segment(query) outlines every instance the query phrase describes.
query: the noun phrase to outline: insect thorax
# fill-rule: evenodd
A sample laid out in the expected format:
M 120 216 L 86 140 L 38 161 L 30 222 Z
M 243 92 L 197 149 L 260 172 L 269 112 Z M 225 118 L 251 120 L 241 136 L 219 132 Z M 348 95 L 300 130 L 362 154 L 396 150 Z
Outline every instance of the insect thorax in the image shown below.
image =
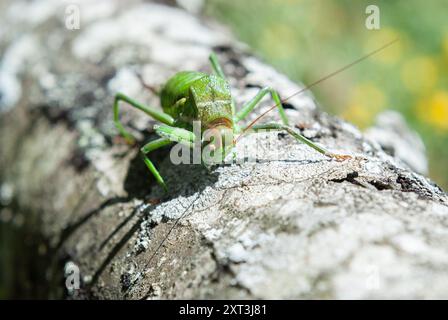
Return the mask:
M 227 82 L 223 79 L 217 76 L 211 75 L 194 82 L 190 88 L 190 100 L 197 113 L 196 119 L 201 121 L 202 128 L 208 128 L 217 124 L 225 124 L 233 128 L 232 101 L 230 88 Z

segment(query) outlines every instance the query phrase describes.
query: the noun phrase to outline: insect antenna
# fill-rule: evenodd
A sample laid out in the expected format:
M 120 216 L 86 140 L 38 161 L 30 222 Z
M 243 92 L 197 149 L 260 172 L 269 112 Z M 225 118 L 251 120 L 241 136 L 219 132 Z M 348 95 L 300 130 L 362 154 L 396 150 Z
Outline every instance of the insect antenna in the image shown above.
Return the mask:
M 160 93 L 158 89 L 153 86 L 150 85 L 146 83 L 144 79 L 143 80 L 143 75 L 141 73 L 137 72 L 136 74 L 142 86 L 150 91 L 154 94 L 156 95 L 160 95 Z
M 137 276 L 127 288 L 124 293 L 125 298 L 127 296 L 129 292 L 136 283 L 145 276 L 145 271 L 148 267 L 157 254 L 164 244 L 174 229 L 179 223 L 187 214 L 187 213 L 199 197 L 199 193 L 191 202 L 186 208 L 182 214 L 176 219 L 174 223 L 169 230 L 166 235 L 156 248 L 149 258 L 149 259 L 145 264 L 141 272 L 139 272 Z
M 310 84 L 298 91 L 285 98 L 280 100 L 281 105 L 282 104 L 287 101 L 293 97 L 302 93 L 308 90 L 326 80 L 346 70 L 368 58 L 377 53 L 385 49 L 399 40 L 398 38 L 393 40 L 374 50 L 365 55 L 346 65 L 319 79 Z M 271 111 L 278 107 L 278 104 L 275 104 L 269 108 L 269 109 L 258 116 L 246 127 L 238 137 L 235 142 L 238 142 L 239 139 L 263 117 Z

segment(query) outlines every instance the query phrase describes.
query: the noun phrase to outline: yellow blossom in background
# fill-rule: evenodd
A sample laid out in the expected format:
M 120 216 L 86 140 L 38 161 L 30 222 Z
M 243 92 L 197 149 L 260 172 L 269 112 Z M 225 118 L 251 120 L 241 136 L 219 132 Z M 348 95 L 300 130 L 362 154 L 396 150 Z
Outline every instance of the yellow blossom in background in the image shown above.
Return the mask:
M 403 35 L 395 29 L 385 27 L 371 33 L 370 32 L 366 40 L 364 47 L 366 52 L 370 52 L 377 49 L 382 46 L 396 39 L 399 40 L 389 47 L 375 55 L 372 56 L 371 59 L 378 62 L 386 64 L 391 64 L 395 63 L 399 60 L 403 53 L 403 49 L 405 45 L 405 39 Z
M 401 73 L 401 78 L 405 87 L 410 91 L 414 93 L 419 93 L 427 91 L 431 89 L 436 85 L 438 78 L 438 69 L 435 60 L 430 57 L 425 56 L 421 56 L 409 60 L 405 62 L 402 68 Z
M 398 110 L 409 120 L 409 125 L 421 135 L 427 147 L 432 178 L 448 189 L 448 173 L 444 161 L 448 156 L 447 140 L 448 136 L 448 32 L 446 21 L 446 0 L 435 1 L 407 0 L 405 5 L 398 5 L 397 1 L 379 0 L 374 3 L 380 8 L 381 29 L 369 31 L 365 26 L 366 15 L 365 8 L 371 3 L 340 0 L 210 0 L 205 3 L 220 3 L 214 10 L 215 14 L 231 24 L 235 33 L 255 48 L 256 52 L 295 81 L 309 83 L 366 53 L 371 52 L 397 39 L 392 45 L 377 53 L 358 66 L 346 71 L 335 79 L 321 84 L 312 89 L 324 107 L 362 128 L 371 126 L 377 114 L 387 108 Z
M 349 105 L 343 113 L 344 118 L 348 120 L 357 123 L 361 127 L 365 127 L 371 124 L 376 115 L 386 107 L 387 99 L 383 92 L 373 84 L 366 83 L 356 86 L 353 90 L 350 96 L 350 100 Z
M 364 128 L 368 127 L 371 123 L 371 119 L 372 117 L 371 115 L 366 108 L 362 105 L 354 104 L 350 104 L 343 113 L 342 116 L 344 119 L 350 122 L 356 123 L 360 128 Z
M 448 131 L 448 92 L 444 91 L 437 91 L 431 96 L 427 99 L 422 99 L 417 106 L 417 111 L 420 118 L 424 121 L 431 125 L 436 129 L 444 131 Z

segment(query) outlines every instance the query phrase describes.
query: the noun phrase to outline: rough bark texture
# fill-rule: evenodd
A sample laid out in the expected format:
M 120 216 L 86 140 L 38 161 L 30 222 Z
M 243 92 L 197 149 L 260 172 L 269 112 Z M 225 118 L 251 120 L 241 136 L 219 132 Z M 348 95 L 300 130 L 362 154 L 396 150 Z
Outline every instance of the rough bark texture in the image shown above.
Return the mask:
M 141 74 L 146 83 L 158 87 L 176 71 L 189 69 L 210 72 L 207 58 L 211 50 L 216 50 L 227 74 L 238 106 L 249 98 L 262 86 L 271 85 L 285 97 L 298 90 L 299 86 L 249 54 L 219 26 L 196 18 L 177 8 L 141 2 L 81 2 L 81 29 L 72 31 L 64 27 L 64 5 L 59 1 L 4 1 L 0 6 L 1 35 L 0 88 L 1 95 L 0 142 L 1 217 L 3 285 L 16 296 L 60 297 L 66 294 L 62 268 L 70 262 L 79 266 L 82 278 L 81 289 L 71 293 L 79 298 L 448 298 L 448 211 L 446 194 L 426 178 L 410 169 L 425 171 L 426 163 L 421 151 L 407 152 L 417 137 L 402 138 L 408 131 L 396 131 L 387 138 L 388 132 L 381 124 L 365 138 L 354 126 L 319 111 L 310 92 L 289 99 L 286 111 L 292 122 L 307 137 L 335 151 L 350 153 L 359 157 L 343 162 L 331 161 L 287 136 L 276 133 L 245 136 L 238 145 L 238 156 L 256 157 L 259 161 L 216 167 L 209 172 L 200 165 L 172 165 L 166 150 L 155 154 L 155 159 L 170 188 L 167 195 L 154 183 L 141 162 L 137 150 L 116 141 L 111 109 L 114 93 L 119 90 L 149 104 L 159 106 L 158 98 L 143 88 L 137 74 Z M 122 119 L 137 132 L 142 142 L 153 138 L 151 119 L 124 106 Z M 154 258 L 150 258 L 177 218 L 184 215 Z M 267 98 L 251 119 L 272 104 Z M 271 112 L 263 121 L 278 120 L 277 112 Z

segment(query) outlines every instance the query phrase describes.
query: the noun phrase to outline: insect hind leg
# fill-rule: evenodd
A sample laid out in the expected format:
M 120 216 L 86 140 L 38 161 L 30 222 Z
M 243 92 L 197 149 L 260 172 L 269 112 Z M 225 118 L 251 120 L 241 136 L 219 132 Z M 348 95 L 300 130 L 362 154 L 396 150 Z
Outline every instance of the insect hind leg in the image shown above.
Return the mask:
M 295 138 L 296 140 L 305 144 L 322 154 L 326 156 L 337 160 L 338 161 L 343 161 L 352 158 L 350 155 L 336 154 L 331 152 L 323 147 L 316 144 L 296 131 L 292 128 L 288 126 L 283 124 L 273 123 L 269 123 L 265 124 L 255 125 L 251 128 L 252 131 L 257 132 L 263 130 L 283 130 Z
M 240 111 L 236 113 L 235 118 L 235 122 L 238 122 L 246 118 L 254 109 L 260 102 L 265 95 L 269 93 L 274 101 L 277 107 L 282 121 L 284 125 L 288 125 L 289 122 L 283 107 L 282 103 L 278 94 L 273 88 L 269 87 L 264 87 L 249 101 L 245 104 L 243 106 Z
M 226 78 L 222 68 L 215 53 L 213 52 L 212 52 L 209 57 L 209 60 L 211 64 L 213 70 L 216 75 L 224 79 Z

